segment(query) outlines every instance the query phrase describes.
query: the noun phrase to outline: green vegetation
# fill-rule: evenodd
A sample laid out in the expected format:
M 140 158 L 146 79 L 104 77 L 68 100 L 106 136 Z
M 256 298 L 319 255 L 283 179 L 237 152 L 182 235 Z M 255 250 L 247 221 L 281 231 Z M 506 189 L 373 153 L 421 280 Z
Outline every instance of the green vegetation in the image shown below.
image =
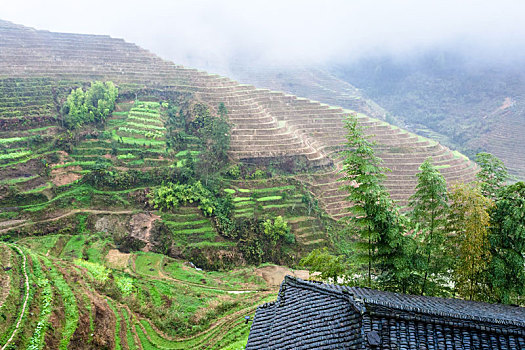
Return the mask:
M 78 326 L 79 316 L 76 299 L 70 287 L 66 282 L 63 277 L 56 269 L 51 260 L 44 257 L 41 257 L 44 264 L 49 271 L 50 278 L 54 286 L 58 291 L 63 303 L 65 323 L 62 332 L 62 337 L 59 344 L 59 349 L 67 349 L 71 338 L 77 327 Z
M 85 91 L 81 88 L 74 89 L 67 98 L 62 110 L 64 117 L 63 122 L 66 127 L 70 129 L 76 129 L 84 124 L 93 122 L 98 123 L 104 122 L 108 115 L 113 111 L 118 93 L 118 90 L 112 82 L 95 82 Z
M 447 223 L 448 202 L 446 182 L 445 179 L 432 164 L 432 159 L 430 158 L 423 162 L 420 168 L 421 172 L 417 174 L 418 180 L 416 191 L 412 197 L 409 205 L 411 208 L 411 221 L 414 228 L 418 250 L 415 254 L 419 256 L 415 265 L 422 279 L 421 286 L 421 295 L 424 295 L 428 289 L 432 289 L 431 295 L 440 295 L 440 287 L 446 285 L 447 267 L 451 265 L 447 261 L 448 257 L 445 252 L 446 232 L 445 227 Z M 429 276 L 433 276 L 431 283 L 429 283 Z
M 263 280 L 260 264 L 272 263 L 297 268 L 302 257 L 304 265 L 321 272 L 320 278 L 346 281 L 389 290 L 447 296 L 453 293 L 469 298 L 467 288 L 461 288 L 451 254 L 459 255 L 460 239 L 442 243 L 450 213 L 442 202 L 443 185 L 435 169 L 449 170 L 445 165 L 422 164 L 420 178 L 421 192 L 413 197 L 412 211 L 402 214 L 387 194 L 379 158 L 355 121 L 348 124 L 350 137 L 346 147 L 345 178 L 358 181 L 362 186 L 345 188 L 354 203 L 354 216 L 343 224 L 329 218 L 315 198 L 316 180 L 329 169 L 309 170 L 307 159 L 279 157 L 258 163 L 234 161 L 230 149 L 231 126 L 227 121 L 228 111 L 223 103 L 213 109 L 179 91 L 145 90 L 138 86 L 119 85 L 120 100 L 113 100 L 118 91 L 109 83 L 93 83 L 86 91 L 84 83 L 65 82 L 53 92 L 50 86 L 43 115 L 53 115 L 63 102 L 62 117 L 53 118 L 48 124 L 25 125 L 18 131 L 2 131 L 0 159 L 3 174 L 0 197 L 2 207 L 0 237 L 22 249 L 23 253 L 0 251 L 0 263 L 13 269 L 0 272 L 0 283 L 8 289 L 5 303 L 0 306 L 0 342 L 8 339 L 18 318 L 23 319 L 22 331 L 13 340 L 14 348 L 72 348 L 81 343 L 93 348 L 104 348 L 113 343 L 117 349 L 196 348 L 236 349 L 244 347 L 250 327 L 243 322 L 246 315 L 253 315 L 257 304 L 275 299 L 276 290 Z M 519 266 L 524 262 L 512 252 L 522 250 L 521 239 L 509 239 L 508 235 L 519 236 L 519 229 L 504 220 L 520 210 L 512 205 L 522 198 L 501 184 L 489 232 L 484 236 L 492 259 L 475 272 L 481 277 L 471 298 L 482 299 L 481 290 L 493 290 L 494 300 L 519 303 L 523 289 Z M 28 256 L 29 309 L 22 313 L 25 291 L 18 287 L 24 283 L 22 260 Z M 455 271 L 455 286 L 445 286 L 444 271 Z M 295 174 L 295 169 L 307 169 L 308 173 Z

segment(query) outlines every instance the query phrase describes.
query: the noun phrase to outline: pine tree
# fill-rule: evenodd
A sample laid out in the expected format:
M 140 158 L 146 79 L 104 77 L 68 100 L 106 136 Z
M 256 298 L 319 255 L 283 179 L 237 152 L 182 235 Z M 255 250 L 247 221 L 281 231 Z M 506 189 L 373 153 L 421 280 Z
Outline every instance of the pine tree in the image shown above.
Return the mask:
M 444 283 L 444 281 L 438 281 L 439 277 L 444 273 L 447 267 L 447 260 L 444 252 L 446 215 L 448 209 L 446 180 L 432 164 L 432 158 L 427 158 L 420 167 L 421 172 L 417 174 L 418 182 L 415 193 L 410 199 L 409 207 L 412 209 L 410 215 L 418 244 L 418 252 L 421 256 L 419 263 L 419 269 L 423 276 L 421 283 L 420 295 L 428 294 L 428 290 L 435 290 L 429 294 L 436 294 Z

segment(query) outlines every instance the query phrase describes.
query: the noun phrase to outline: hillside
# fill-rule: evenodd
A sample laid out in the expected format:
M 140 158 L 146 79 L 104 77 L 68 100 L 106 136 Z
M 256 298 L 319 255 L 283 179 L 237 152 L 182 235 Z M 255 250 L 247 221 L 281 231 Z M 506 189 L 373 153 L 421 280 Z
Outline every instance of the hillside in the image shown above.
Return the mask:
M 59 81 L 89 81 L 97 79 L 105 79 L 142 88 L 157 88 L 167 95 L 169 91 L 188 93 L 212 107 L 223 101 L 229 111 L 229 119 L 235 125 L 232 134 L 232 157 L 249 162 L 263 162 L 280 157 L 293 157 L 304 160 L 312 167 L 328 167 L 329 176 L 319 176 L 311 185 L 313 189 L 329 187 L 336 191 L 338 184 L 331 185 L 336 172 L 338 162 L 332 149 L 344 141 L 342 118 L 349 111 L 289 95 L 239 84 L 229 79 L 182 67 L 163 60 L 136 46 L 111 37 L 62 34 L 39 31 L 2 22 L 2 48 L 0 77 L 44 77 Z M 459 179 L 467 181 L 474 176 L 474 165 L 432 141 L 416 136 L 377 120 L 363 116 L 362 122 L 370 127 L 367 132 L 376 136 L 386 166 L 392 169 L 388 185 L 394 198 L 403 202 L 413 190 L 415 183 L 414 174 L 422 159 L 432 156 L 438 166 L 443 166 L 443 172 L 449 183 Z M 331 196 L 322 196 L 319 201 L 335 218 L 344 215 L 344 203 Z M 330 170 L 331 164 L 335 164 L 335 169 Z
M 489 152 L 503 160 L 513 175 L 520 179 L 525 178 L 525 157 L 521 151 L 525 148 L 525 140 L 522 136 L 525 130 L 524 95 L 525 77 L 520 63 L 501 63 L 474 61 L 446 51 L 432 51 L 400 59 L 381 57 L 332 67 L 333 73 L 341 79 L 360 88 L 364 93 L 400 119 L 413 130 L 419 134 L 438 139 L 445 144 L 472 155 L 480 151 Z
M 337 157 L 345 140 L 343 117 L 353 111 L 275 91 L 257 88 L 166 61 L 135 45 L 107 36 L 51 33 L 0 20 L 0 240 L 12 243 L 0 243 L 0 316 L 7 321 L 0 323 L 0 344 L 14 347 L 51 348 L 122 349 L 237 348 L 245 343 L 249 326 L 244 324 L 243 317 L 254 313 L 255 305 L 276 297 L 275 281 L 282 278 L 282 268 L 271 265 L 254 267 L 265 261 L 295 267 L 301 257 L 313 249 L 330 245 L 326 231 L 347 214 L 348 203 L 339 188 L 341 159 Z M 416 135 L 359 112 L 359 121 L 378 142 L 377 149 L 391 171 L 385 184 L 402 206 L 413 192 L 419 165 L 430 155 L 449 183 L 473 180 L 477 167 L 464 156 L 431 140 Z M 89 90 L 95 81 L 113 81 L 119 90 L 114 109 L 103 121 L 86 123 L 69 130 L 63 107 L 73 89 Z M 215 139 L 206 138 L 215 121 L 224 117 L 231 125 L 231 131 L 221 134 L 231 141 L 226 162 L 213 171 L 215 154 L 209 153 Z M 261 240 L 276 224 L 280 215 L 290 231 L 272 240 Z M 176 205 L 156 206 L 152 201 L 163 190 Z M 369 107 L 369 112 L 381 118 L 382 109 L 356 100 L 355 109 Z M 173 188 L 187 196 L 179 201 L 169 194 Z

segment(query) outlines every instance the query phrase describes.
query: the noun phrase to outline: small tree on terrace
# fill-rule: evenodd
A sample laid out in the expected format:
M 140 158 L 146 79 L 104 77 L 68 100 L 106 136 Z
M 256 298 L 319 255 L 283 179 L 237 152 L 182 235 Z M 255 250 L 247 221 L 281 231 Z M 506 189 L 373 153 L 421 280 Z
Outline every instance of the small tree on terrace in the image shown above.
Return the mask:
M 420 168 L 421 172 L 417 174 L 418 182 L 415 193 L 410 199 L 409 205 L 412 209 L 410 216 L 414 225 L 414 229 L 421 259 L 419 259 L 418 269 L 423 275 L 420 294 L 422 295 L 433 289 L 435 295 L 445 282 L 437 280 L 446 270 L 448 264 L 444 252 L 446 215 L 448 209 L 446 180 L 432 164 L 432 159 L 428 158 L 422 164 Z
M 113 83 L 109 82 L 94 82 L 86 92 L 79 88 L 73 90 L 67 98 L 62 108 L 62 113 L 64 116 L 64 123 L 67 128 L 71 129 L 75 129 L 86 123 L 99 122 L 104 122 L 106 117 L 114 110 L 116 99 L 118 95 L 118 90 Z

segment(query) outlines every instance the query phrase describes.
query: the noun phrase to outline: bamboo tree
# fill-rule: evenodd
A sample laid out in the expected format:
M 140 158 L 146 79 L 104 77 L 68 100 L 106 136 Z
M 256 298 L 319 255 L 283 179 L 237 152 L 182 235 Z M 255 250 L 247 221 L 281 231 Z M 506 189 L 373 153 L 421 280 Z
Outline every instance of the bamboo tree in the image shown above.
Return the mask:
M 367 285 L 372 287 L 372 277 L 373 273 L 382 282 L 385 289 L 406 291 L 411 268 L 406 255 L 404 248 L 410 246 L 408 238 L 403 235 L 404 221 L 386 189 L 383 184 L 385 173 L 388 169 L 381 166 L 382 160 L 375 155 L 374 142 L 367 139 L 355 116 L 350 116 L 345 122 L 345 127 L 347 131 L 347 142 L 345 146 L 343 166 L 343 180 L 348 183 L 341 188 L 348 192 L 347 200 L 351 202 L 349 222 L 357 231 L 357 239 L 356 246 L 358 262 L 365 262 L 367 271 Z
M 502 161 L 490 153 L 481 152 L 481 153 L 476 154 L 476 161 L 481 168 L 475 177 L 480 181 L 482 194 L 486 197 L 493 199 L 495 199 L 500 188 L 502 188 L 505 182 L 509 177 L 508 170 Z
M 386 192 L 382 182 L 385 177 L 384 172 L 388 170 L 381 166 L 382 160 L 376 156 L 373 149 L 374 143 L 365 137 L 363 129 L 358 124 L 356 116 L 350 116 L 345 122 L 345 126 L 347 133 L 347 141 L 345 145 L 346 150 L 342 154 L 344 158 L 343 165 L 343 170 L 344 175 L 341 180 L 349 182 L 341 188 L 348 192 L 347 200 L 353 204 L 349 209 L 352 215 L 349 217 L 350 222 L 357 227 L 360 240 L 356 244 L 358 251 L 365 251 L 364 255 L 358 253 L 358 257 L 365 260 L 367 265 L 367 285 L 371 288 L 372 272 L 374 263 L 375 245 L 378 239 L 378 233 L 375 229 L 375 225 L 372 214 L 373 204 Z
M 460 296 L 473 300 L 486 300 L 484 281 L 484 275 L 491 258 L 488 236 L 489 230 L 489 210 L 493 205 L 493 201 L 483 196 L 479 185 L 456 184 L 449 195 L 452 201 L 449 217 L 450 231 L 453 236 L 452 243 L 452 249 L 456 258 L 453 274 L 456 289 Z
M 432 158 L 427 158 L 420 167 L 421 172 L 417 174 L 418 182 L 415 193 L 410 199 L 409 205 L 412 209 L 410 215 L 413 224 L 415 224 L 415 232 L 420 252 L 423 258 L 420 264 L 423 275 L 420 294 L 424 295 L 427 291 L 429 280 L 429 273 L 437 284 L 435 287 L 440 288 L 439 283 L 436 279 L 444 272 L 447 266 L 444 252 L 445 232 L 446 214 L 448 209 L 446 180 L 432 164 Z
M 508 303 L 519 303 L 519 299 L 525 296 L 525 182 L 520 182 L 503 188 L 499 192 L 499 196 L 493 211 L 491 213 L 491 225 L 489 238 L 491 246 L 492 258 L 489 268 L 489 277 L 487 278 L 491 286 L 491 294 L 493 301 Z

